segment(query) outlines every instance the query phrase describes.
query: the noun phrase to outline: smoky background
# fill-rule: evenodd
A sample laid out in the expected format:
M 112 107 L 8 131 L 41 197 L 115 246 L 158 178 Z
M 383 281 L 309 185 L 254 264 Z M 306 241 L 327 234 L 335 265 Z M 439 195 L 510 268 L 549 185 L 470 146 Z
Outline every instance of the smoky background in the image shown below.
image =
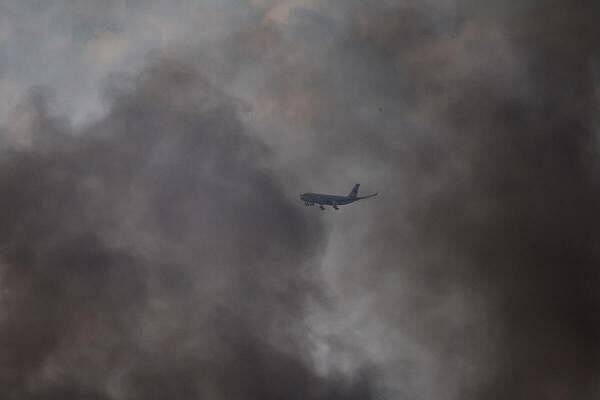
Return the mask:
M 7 398 L 55 399 L 226 398 L 396 399 L 595 398 L 598 394 L 597 200 L 598 6 L 592 1 L 349 1 L 337 4 L 308 1 L 181 1 L 171 2 L 91 2 L 3 3 L 0 37 L 1 160 L 0 254 L 1 266 L 0 375 Z M 304 207 L 296 196 L 303 191 L 347 193 L 355 182 L 366 192 L 379 191 L 381 196 L 330 213 Z

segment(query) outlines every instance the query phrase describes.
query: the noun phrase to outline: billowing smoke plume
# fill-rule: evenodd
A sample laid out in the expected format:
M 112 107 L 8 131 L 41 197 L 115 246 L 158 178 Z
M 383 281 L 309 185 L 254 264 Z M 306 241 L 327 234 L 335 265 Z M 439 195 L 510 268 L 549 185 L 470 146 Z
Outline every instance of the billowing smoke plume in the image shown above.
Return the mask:
M 201 1 L 205 19 L 185 0 L 173 7 L 156 0 L 149 6 L 130 1 L 127 10 L 112 7 L 105 14 L 86 1 L 78 2 L 87 25 L 115 31 L 109 36 L 89 31 L 94 65 L 101 72 L 136 54 L 127 38 L 143 37 L 149 20 L 171 35 L 173 47 L 161 48 L 170 61 L 154 62 L 136 79 L 109 79 L 106 116 L 77 129 L 57 115 L 43 92 L 35 92 L 2 126 L 0 237 L 1 286 L 0 377 L 7 398 L 89 398 L 112 399 L 164 398 L 433 399 L 591 399 L 599 397 L 600 349 L 599 247 L 600 185 L 598 142 L 600 5 L 591 0 L 455 1 L 353 1 L 324 3 L 307 0 L 257 0 L 245 3 Z M 295 198 L 303 189 L 343 192 L 357 181 L 382 195 L 336 213 L 304 208 Z
M 385 379 L 384 391 L 391 398 L 594 398 L 598 396 L 600 310 L 598 256 L 599 183 L 597 138 L 599 29 L 594 20 L 600 10 L 595 2 L 458 2 L 452 5 L 441 2 L 372 2 L 351 2 L 345 7 L 308 7 L 290 12 L 283 27 L 265 22 L 250 47 L 264 56 L 269 98 L 276 97 L 278 106 L 271 116 L 294 124 L 288 140 L 305 144 L 286 159 L 293 170 L 301 170 L 299 180 L 328 187 L 339 186 L 340 176 L 357 178 L 384 192 L 368 214 L 353 210 L 353 216 L 336 220 L 340 227 L 328 258 L 334 262 L 332 284 L 340 298 L 340 313 L 326 315 L 343 342 L 360 344 L 365 354 L 340 356 L 379 362 Z M 322 175 L 328 167 L 334 173 Z
M 50 115 L 43 93 L 33 93 L 31 102 L 20 109 L 27 122 L 30 145 L 2 152 L 0 186 L 3 192 L 0 237 L 1 249 L 2 317 L 0 328 L 2 395 L 8 399 L 140 399 L 363 398 L 370 393 L 366 381 L 316 375 L 310 363 L 308 333 L 303 314 L 311 301 L 320 302 L 315 273 L 324 232 L 319 223 L 305 219 L 289 202 L 268 166 L 268 151 L 240 125 L 233 102 L 186 66 L 164 61 L 146 71 L 131 90 L 110 91 L 111 108 L 106 117 L 80 131 L 71 130 L 66 122 Z

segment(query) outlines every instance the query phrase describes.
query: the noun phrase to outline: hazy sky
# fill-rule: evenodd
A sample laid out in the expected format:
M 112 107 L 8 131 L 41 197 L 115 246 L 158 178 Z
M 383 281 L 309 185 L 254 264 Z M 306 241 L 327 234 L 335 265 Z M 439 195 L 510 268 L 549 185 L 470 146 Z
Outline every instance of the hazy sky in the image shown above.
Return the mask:
M 264 399 L 594 399 L 600 395 L 600 241 L 600 162 L 598 140 L 600 77 L 600 3 L 590 0 L 505 1 L 437 0 L 375 1 L 243 0 L 2 0 L 0 4 L 0 391 L 6 399 Z M 381 196 L 334 211 L 303 206 L 297 195 L 307 190 L 346 194 L 354 183 Z

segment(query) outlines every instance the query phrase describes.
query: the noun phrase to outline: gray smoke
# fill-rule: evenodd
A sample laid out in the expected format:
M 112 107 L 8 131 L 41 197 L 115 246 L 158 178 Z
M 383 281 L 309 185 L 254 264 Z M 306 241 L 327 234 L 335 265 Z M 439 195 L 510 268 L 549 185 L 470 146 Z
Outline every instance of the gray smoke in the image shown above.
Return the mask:
M 373 2 L 349 2 L 345 8 L 322 6 L 300 8 L 291 13 L 284 25 L 259 29 L 247 63 L 264 54 L 262 68 L 267 70 L 265 98 L 277 98 L 271 117 L 293 122 L 295 130 L 288 129 L 290 142 L 297 142 L 298 130 L 304 135 L 295 153 L 285 157 L 299 181 L 333 188 L 341 178 L 356 177 L 384 193 L 367 213 L 352 210 L 353 217 L 339 218 L 331 258 L 336 261 L 332 281 L 340 300 L 341 315 L 330 315 L 343 340 L 367 350 L 357 359 L 378 360 L 384 378 L 384 391 L 392 398 L 597 398 L 599 313 L 597 245 L 599 206 L 597 134 L 599 30 L 594 21 L 600 10 L 594 2 L 469 2 L 450 5 L 439 2 Z M 283 153 L 287 145 L 272 141 Z
M 233 102 L 189 67 L 163 60 L 143 73 L 132 91 L 111 90 L 111 111 L 99 121 L 76 132 L 50 112 L 44 93 L 36 90 L 21 111 L 29 118 L 31 145 L 21 148 L 3 151 L 0 183 L 2 198 L 0 241 L 1 245 L 2 317 L 0 335 L 3 397 L 11 399 L 35 399 L 310 398 L 363 398 L 371 392 L 366 379 L 315 374 L 308 356 L 309 340 L 304 314 L 310 302 L 319 302 L 319 286 L 315 276 L 324 230 L 316 219 L 308 220 L 286 198 L 267 164 L 269 156 L 264 146 L 240 125 Z
M 431 15 L 422 9 L 369 11 L 364 35 L 381 59 L 377 65 L 390 68 L 378 76 L 395 94 L 393 100 L 404 103 L 405 121 L 414 121 L 415 127 L 395 125 L 388 132 L 378 130 L 369 141 L 384 144 L 372 154 L 394 168 L 397 176 L 385 180 L 386 199 L 368 234 L 370 257 L 362 273 L 383 275 L 376 288 L 387 288 L 387 295 L 375 294 L 377 307 L 391 330 L 407 331 L 438 358 L 437 398 L 443 397 L 444 387 L 455 387 L 457 398 L 593 398 L 597 397 L 599 312 L 597 240 L 599 216 L 596 129 L 597 91 L 598 29 L 592 20 L 599 10 L 593 2 L 556 2 L 549 4 L 531 2 L 520 9 L 502 6 L 500 16 L 468 7 L 469 13 L 454 31 L 432 32 Z M 352 120 L 335 136 L 347 143 L 350 126 L 361 126 Z M 402 293 L 407 280 L 417 295 Z M 406 80 L 393 78 L 408 69 Z M 450 375 L 455 382 L 444 384 L 444 376 Z M 384 109 L 395 111 L 394 104 L 384 104 Z M 362 155 L 365 147 L 357 140 L 356 145 Z M 458 295 L 458 310 L 451 304 Z
M 0 376 L 8 398 L 299 398 L 500 399 L 513 398 L 590 399 L 599 397 L 600 327 L 598 224 L 600 213 L 598 134 L 600 6 L 592 1 L 347 1 L 341 4 L 300 1 L 202 2 L 198 10 L 183 0 L 175 4 L 128 2 L 126 9 L 103 9 L 81 0 L 78 15 L 56 16 L 82 40 L 117 51 L 121 37 L 130 38 L 128 57 L 143 65 L 137 52 L 153 49 L 142 39 L 149 20 L 175 35 L 165 58 L 124 79 L 117 74 L 108 79 L 105 116 L 82 127 L 73 127 L 43 91 L 34 91 L 2 126 L 0 235 L 2 304 Z M 301 190 L 345 192 L 357 181 L 382 196 L 332 214 L 304 208 L 295 198 Z M 15 5 L 8 10 L 24 20 L 37 11 Z M 98 56 L 98 71 L 123 69 Z M 69 82 L 62 71 L 56 84 L 59 97 Z

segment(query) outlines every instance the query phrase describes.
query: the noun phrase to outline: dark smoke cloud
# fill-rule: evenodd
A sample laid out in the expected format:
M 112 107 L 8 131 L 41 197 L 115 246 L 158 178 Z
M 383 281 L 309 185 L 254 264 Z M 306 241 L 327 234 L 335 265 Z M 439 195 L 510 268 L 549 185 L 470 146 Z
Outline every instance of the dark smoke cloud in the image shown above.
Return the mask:
M 368 378 L 316 375 L 309 358 L 308 328 L 303 319 L 308 302 L 321 301 L 315 272 L 324 232 L 320 223 L 306 219 L 288 200 L 267 164 L 268 150 L 239 123 L 234 103 L 198 75 L 193 68 L 163 60 L 144 72 L 132 90 L 110 89 L 111 109 L 104 118 L 80 130 L 72 130 L 66 122 L 50 114 L 43 91 L 34 92 L 28 106 L 21 110 L 29 119 L 31 144 L 2 151 L 0 185 L 3 190 L 0 233 L 2 301 L 2 319 L 0 324 L 1 384 L 4 399 L 91 399 L 296 398 L 300 399 L 369 398 L 370 390 Z
M 77 129 L 51 111 L 53 102 L 36 93 L 5 126 L 0 183 L 3 194 L 0 222 L 2 309 L 0 375 L 9 398 L 301 398 L 500 399 L 513 398 L 592 399 L 598 397 L 600 311 L 597 238 L 600 210 L 598 162 L 599 6 L 593 1 L 348 1 L 341 4 L 298 1 L 256 0 L 245 4 L 222 2 L 209 23 L 222 29 L 207 42 L 196 18 L 158 1 L 151 8 L 132 1 L 129 15 L 113 7 L 108 15 L 81 1 L 85 15 L 100 32 L 113 20 L 120 34 L 170 9 L 163 25 L 181 20 L 182 32 L 199 33 L 169 53 L 176 59 L 146 69 L 138 80 L 113 78 L 108 86 L 107 115 L 94 123 Z M 295 208 L 290 202 L 302 189 L 340 191 L 357 181 L 383 195 L 335 214 Z
M 468 269 L 462 272 L 465 285 L 484 285 L 494 318 L 491 337 L 494 348 L 489 364 L 490 380 L 474 389 L 474 396 L 482 398 L 594 398 L 598 396 L 597 380 L 600 354 L 596 339 L 600 329 L 600 313 L 598 254 L 599 183 L 598 176 L 597 130 L 594 123 L 597 100 L 593 69 L 600 53 L 595 39 L 600 32 L 592 18 L 600 10 L 595 2 L 556 2 L 544 5 L 534 2 L 522 12 L 508 19 L 510 39 L 527 72 L 529 92 L 527 96 L 509 96 L 482 83 L 463 86 L 465 97 L 449 106 L 444 114 L 452 130 L 459 133 L 469 152 L 451 146 L 455 154 L 469 161 L 468 178 L 462 183 L 451 186 L 418 217 L 436 243 L 465 255 Z
M 312 6 L 294 8 L 284 24 L 265 23 L 244 49 L 250 49 L 249 65 L 260 55 L 266 75 L 265 97 L 278 99 L 269 117 L 297 127 L 289 131 L 291 143 L 300 129 L 305 139 L 286 160 L 300 181 L 334 188 L 340 180 L 361 178 L 384 192 L 368 215 L 354 210 L 352 219 L 341 218 L 334 259 L 340 263 L 331 281 L 338 291 L 342 313 L 357 312 L 362 338 L 352 340 L 344 329 L 342 339 L 361 343 L 380 362 L 391 397 L 424 398 L 597 398 L 599 352 L 598 243 L 599 198 L 597 137 L 599 29 L 594 21 L 600 10 L 594 1 L 558 2 L 458 2 L 451 6 L 438 2 L 349 2 L 346 7 Z

